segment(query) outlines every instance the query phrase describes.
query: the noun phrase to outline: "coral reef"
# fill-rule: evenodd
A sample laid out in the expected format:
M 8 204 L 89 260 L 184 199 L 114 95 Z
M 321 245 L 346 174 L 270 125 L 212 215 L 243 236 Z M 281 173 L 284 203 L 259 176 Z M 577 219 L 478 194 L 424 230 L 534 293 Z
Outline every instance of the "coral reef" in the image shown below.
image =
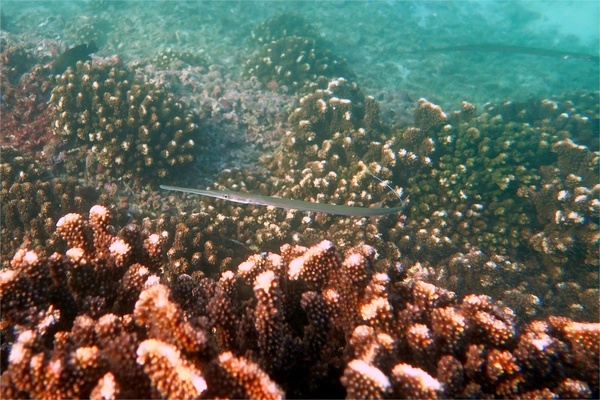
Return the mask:
M 73 149 L 80 149 L 84 153 L 78 157 L 86 163 L 79 168 L 102 181 L 110 179 L 142 179 L 163 178 L 184 165 L 190 164 L 202 143 L 197 117 L 187 107 L 163 86 L 143 82 L 127 69 L 109 63 L 95 64 L 87 63 L 78 63 L 75 70 L 70 69 L 56 77 L 57 85 L 49 102 L 55 106 L 54 133 L 69 142 Z
M 35 58 L 30 50 L 27 49 L 24 45 L 18 44 L 6 37 L 2 37 L 0 40 L 0 47 L 2 50 L 0 54 L 0 59 L 2 83 L 2 92 L 3 94 L 7 83 L 16 83 L 22 75 L 32 67 L 35 63 Z
M 9 146 L 1 146 L 0 151 L 3 160 L 0 165 L 1 185 L 0 197 L 1 213 L 0 223 L 2 242 L 0 249 L 2 261 L 2 267 L 7 267 L 18 248 L 23 244 L 28 248 L 35 251 L 42 256 L 47 256 L 61 248 L 53 234 L 55 224 L 65 211 L 85 212 L 94 204 L 100 200 L 98 192 L 89 186 L 81 184 L 74 178 L 54 178 L 38 163 L 14 148 Z
M 203 137 L 210 142 L 211 151 L 197 154 L 195 166 L 201 176 L 212 176 L 216 171 L 236 165 L 241 166 L 249 166 L 255 164 L 260 156 L 273 149 L 284 134 L 287 115 L 286 108 L 294 101 L 291 96 L 264 88 L 257 78 L 240 79 L 239 72 L 225 67 L 212 59 L 203 51 L 191 54 L 173 49 L 168 49 L 159 52 L 158 56 L 131 63 L 130 66 L 148 81 L 167 86 L 174 93 L 180 94 L 189 107 L 197 112 L 203 131 Z
M 349 78 L 353 76 L 344 59 L 336 55 L 325 47 L 320 47 L 315 39 L 296 36 L 289 36 L 264 44 L 260 52 L 246 62 L 245 69 L 246 77 L 255 76 L 267 87 L 298 93 L 309 91 L 316 86 L 321 87 L 326 84 L 328 80 L 334 77 L 343 76 Z
M 464 295 L 472 291 L 490 294 L 527 318 L 556 314 L 565 309 L 573 317 L 594 320 L 598 309 L 596 282 L 598 194 L 596 153 L 570 140 L 571 133 L 564 130 L 563 117 L 543 118 L 534 112 L 528 122 L 504 121 L 503 117 L 484 113 L 478 116 L 474 105 L 464 102 L 461 111 L 447 114 L 439 107 L 422 98 L 415 110 L 415 125 L 404 128 L 389 128 L 380 122 L 377 101 L 362 94 L 356 85 L 344 79 L 334 79 L 327 86 L 302 97 L 288 119 L 292 129 L 281 140 L 282 151 L 262 157 L 261 164 L 270 175 L 255 170 L 226 169 L 212 186 L 216 189 L 232 189 L 301 200 L 367 206 L 387 200 L 396 201 L 386 184 L 410 195 L 405 215 L 363 219 L 333 217 L 229 203 L 211 199 L 202 199 L 203 211 L 218 214 L 207 222 L 212 242 L 234 250 L 236 263 L 243 253 L 260 249 L 274 251 L 285 242 L 315 243 L 325 234 L 341 249 L 366 242 L 388 257 L 387 262 L 398 262 L 401 253 L 405 265 L 412 275 L 422 275 Z M 573 109 L 585 113 L 591 96 L 580 96 L 585 106 L 572 105 Z M 189 213 L 194 209 L 189 199 L 178 209 Z M 226 242 L 234 235 L 239 248 Z M 378 182 L 368 173 L 373 173 L 386 181 Z M 189 231 L 198 231 L 197 227 L 184 223 Z M 585 124 L 576 132 L 588 132 Z
M 506 122 L 526 122 L 536 125 L 544 124 L 544 119 L 552 119 L 556 129 L 569 132 L 570 137 L 580 145 L 584 145 L 592 149 L 598 149 L 600 143 L 599 128 L 599 92 L 581 92 L 579 93 L 553 96 L 549 99 L 531 99 L 525 102 L 512 101 L 498 104 L 489 103 L 484 106 L 485 112 L 493 116 L 501 115 Z
M 396 42 L 374 43 L 384 28 L 353 20 L 351 34 L 344 32 L 353 4 L 327 6 L 335 20 L 310 19 L 341 49 L 359 49 L 345 55 L 360 72 L 361 84 L 372 92 L 385 83 L 382 121 L 379 102 L 361 91 L 346 63 L 315 28 L 298 14 L 274 14 L 286 8 L 279 3 L 267 11 L 273 17 L 252 28 L 260 14 L 239 22 L 245 3 L 206 4 L 200 14 L 188 2 L 160 6 L 166 15 L 147 25 L 153 13 L 126 3 L 120 11 L 111 2 L 93 1 L 88 14 L 72 21 L 31 8 L 0 33 L 1 228 L 0 313 L 0 397 L 187 398 L 265 398 L 300 397 L 357 398 L 524 397 L 597 398 L 599 353 L 598 222 L 600 216 L 598 92 L 585 92 L 479 106 L 464 102 L 456 113 L 436 105 L 455 103 L 465 81 L 440 82 L 450 67 L 460 76 L 465 60 L 446 61 L 439 55 L 399 58 Z M 400 214 L 369 218 L 340 217 L 222 201 L 153 190 L 168 177 L 183 186 L 225 189 L 324 203 L 379 207 L 407 205 Z M 591 81 L 575 59 L 552 65 L 534 78 L 518 71 L 519 78 L 505 88 L 478 91 L 469 99 L 537 91 L 535 84 L 558 75 L 573 90 Z M 119 52 L 130 64 L 125 68 L 118 56 L 81 63 L 57 76 L 50 76 L 50 61 L 69 45 L 96 40 L 103 55 Z M 427 48 L 427 41 L 449 25 L 424 28 L 413 46 Z M 486 57 L 492 67 L 473 71 L 468 84 L 483 88 L 481 70 L 490 79 L 494 57 Z M 242 44 L 250 31 L 257 51 L 251 61 Z M 193 21 L 173 16 L 173 11 L 195 12 Z M 139 31 L 144 41 L 125 40 Z M 407 32 L 395 24 L 395 39 Z M 439 82 L 425 91 L 420 82 Z M 416 103 L 412 120 L 403 118 Z M 210 139 L 211 153 L 200 151 Z M 296 7 L 314 10 L 310 2 Z
M 519 325 L 512 310 L 483 295 L 469 295 L 459 299 L 454 293 L 425 282 L 406 279 L 406 272 L 396 265 L 378 263 L 379 254 L 369 245 L 350 248 L 341 255 L 330 241 L 322 241 L 312 247 L 284 244 L 278 253 L 253 254 L 233 270 L 223 271 L 218 278 L 180 274 L 168 280 L 161 276 L 164 234 L 152 234 L 132 225 L 112 234 L 110 211 L 102 206 L 93 206 L 87 223 L 76 213 L 67 214 L 57 222 L 57 233 L 67 242 L 69 250 L 46 257 L 22 248 L 11 261 L 11 267 L 0 272 L 1 322 L 3 346 L 1 387 L 2 397 L 163 397 L 167 398 L 218 397 L 241 398 L 324 397 L 370 398 L 507 397 L 597 397 L 600 325 L 556 316 Z
M 273 157 L 263 156 L 266 168 L 277 173 L 273 176 L 237 168 L 223 170 L 214 188 L 228 188 L 284 197 L 341 204 L 368 206 L 386 199 L 391 200 L 389 205 L 397 205 L 398 201 L 386 186 L 367 174 L 369 166 L 362 162 L 349 166 L 348 170 L 342 170 L 342 159 L 362 159 L 369 163 L 379 159 L 382 152 L 389 161 L 393 156 L 385 144 L 377 141 L 381 138 L 376 104 L 372 98 L 365 97 L 356 86 L 340 78 L 331 83 L 330 89 L 306 97 L 301 109 L 294 111 L 293 128 L 302 139 L 314 135 L 305 124 L 301 123 L 303 117 L 323 99 L 332 99 L 331 111 L 311 118 L 316 131 L 326 125 L 333 139 L 321 132 L 318 140 L 314 140 L 315 151 L 303 152 L 301 143 L 293 141 L 294 132 L 289 132 L 284 139 L 286 149 Z M 365 218 L 361 219 L 362 227 L 356 225 L 353 218 L 339 218 L 317 214 L 247 206 L 204 198 L 201 203 L 207 207 L 198 211 L 198 197 L 191 197 L 185 206 L 181 201 L 181 194 L 165 194 L 170 201 L 164 202 L 154 196 L 146 201 L 144 212 L 151 217 L 144 221 L 145 228 L 151 230 L 166 230 L 177 233 L 168 238 L 168 253 L 171 267 L 176 271 L 189 273 L 201 269 L 210 274 L 228 269 L 242 261 L 252 251 L 267 250 L 276 251 L 282 243 L 300 240 L 315 244 L 326 231 L 337 245 L 344 246 L 362 239 L 370 243 L 385 246 L 381 239 L 376 237 L 377 229 L 376 221 Z M 391 173 L 373 163 L 373 171 L 383 179 Z M 337 112 L 336 96 L 342 99 L 343 112 Z M 347 110 L 355 114 L 353 118 L 345 119 Z M 316 191 L 321 193 L 318 198 L 314 197 Z M 175 205 L 179 211 L 173 214 Z
M 200 273 L 210 276 L 218 276 L 221 272 L 232 269 L 246 258 L 251 252 L 244 244 L 232 238 L 237 237 L 237 229 L 235 221 L 231 218 L 214 219 L 207 213 L 190 212 L 176 217 L 169 212 L 161 212 L 154 218 L 145 217 L 140 225 L 147 231 L 165 231 L 170 233 L 164 240 L 165 253 L 168 260 L 168 267 L 165 272 L 165 277 L 169 279 L 183 273 L 188 274 Z M 164 199 L 157 197 L 157 204 L 164 205 Z M 176 201 L 174 196 L 169 200 Z
M 34 64 L 40 60 L 21 46 L 2 38 L 1 40 L 2 53 L 0 53 L 0 93 L 2 100 L 0 104 L 0 132 L 2 145 L 11 145 L 17 147 L 29 156 L 40 158 L 48 157 L 48 150 L 57 145 L 58 140 L 52 135 L 52 108 L 48 104 L 53 85 L 49 77 L 50 69 L 39 64 Z M 56 155 L 51 153 L 49 157 Z
M 316 87 L 325 88 L 329 79 L 342 76 L 346 78 L 353 78 L 354 74 L 348 67 L 345 59 L 338 56 L 329 50 L 332 46 L 315 29 L 309 22 L 299 15 L 287 13 L 282 13 L 274 16 L 260 23 L 252 30 L 251 41 L 261 47 L 259 53 L 255 55 L 245 63 L 245 75 L 249 77 L 255 77 L 267 87 L 285 92 L 300 93 L 310 92 Z
M 385 200 L 398 201 L 386 186 L 369 175 L 371 171 L 384 179 L 390 178 L 393 172 L 385 167 L 395 158 L 387 142 L 378 141 L 383 138 L 379 121 L 377 103 L 371 98 L 365 97 L 355 85 L 341 78 L 332 81 L 327 90 L 318 90 L 313 94 L 303 97 L 299 108 L 293 111 L 290 117 L 292 128 L 282 139 L 283 150 L 262 158 L 263 165 L 272 175 L 263 176 L 246 170 L 234 169 L 223 170 L 214 188 L 239 190 L 310 201 L 366 206 Z M 337 245 L 348 245 L 353 239 L 362 240 L 370 244 L 382 244 L 381 239 L 375 238 L 373 234 L 377 229 L 373 220 L 363 219 L 364 227 L 357 226 L 353 218 L 342 218 L 274 209 L 240 207 L 236 204 L 226 204 L 216 200 L 207 200 L 224 217 L 213 220 L 212 224 L 233 223 L 239 241 L 246 245 L 275 250 L 279 245 L 301 237 L 304 241 L 315 243 L 323 232 L 327 232 Z M 252 215 L 252 218 L 239 218 L 240 215 Z M 349 227 L 357 228 L 350 232 Z M 321 112 L 321 105 L 326 105 Z
M 520 313 L 533 314 L 549 306 L 556 312 L 560 309 L 570 309 L 574 317 L 594 318 L 598 311 L 597 286 L 589 284 L 597 279 L 598 247 L 598 218 L 600 211 L 598 177 L 598 153 L 571 140 L 572 132 L 564 130 L 564 115 L 549 116 L 533 113 L 527 121 L 505 121 L 501 113 L 494 116 L 484 113 L 475 117 L 473 105 L 464 102 L 462 111 L 446 115 L 438 109 L 438 117 L 419 117 L 419 110 L 428 104 L 422 101 L 415 117 L 416 127 L 435 143 L 430 165 L 412 171 L 406 186 L 411 199 L 408 222 L 390 229 L 390 239 L 399 246 L 405 255 L 419 259 L 419 254 L 427 253 L 429 265 L 435 265 L 434 259 L 450 258 L 433 271 L 434 279 L 445 287 L 462 293 L 474 290 L 504 300 Z M 574 298 L 570 288 L 573 284 L 581 290 Z M 592 127 L 582 125 L 573 135 Z M 437 127 L 422 121 L 436 121 Z M 545 108 L 554 109 L 549 101 Z
M 143 374 L 142 368 L 135 362 L 137 345 L 139 340 L 131 315 L 125 315 L 119 310 L 132 310 L 147 278 L 157 271 L 161 256 L 160 235 L 145 235 L 134 229 L 123 229 L 119 238 L 111 233 L 110 211 L 102 206 L 94 206 L 90 211 L 89 223 L 85 225 L 80 214 L 70 213 L 61 218 L 56 225 L 57 231 L 69 245 L 69 250 L 64 254 L 55 253 L 48 257 L 39 256 L 35 251 L 23 249 L 18 251 L 11 263 L 13 268 L 2 270 L 2 334 L 17 335 L 9 356 L 8 372 L 4 373 L 2 379 L 3 398 L 28 397 L 72 397 L 89 396 L 91 392 L 108 393 L 109 388 L 123 396 L 150 397 L 150 384 L 139 379 Z M 121 379 L 130 385 L 126 387 L 119 386 Z M 108 369 L 117 369 L 117 373 L 108 373 Z M 23 298 L 23 288 L 29 295 Z
M 517 311 L 520 317 L 530 318 L 567 312 L 569 316 L 593 321 L 597 319 L 598 303 L 597 272 L 598 248 L 598 153 L 575 143 L 565 125 L 562 113 L 553 118 L 533 113 L 527 122 L 507 121 L 500 115 L 478 114 L 474 105 L 464 102 L 460 111 L 449 113 L 422 98 L 416 108 L 414 126 L 390 128 L 380 122 L 377 101 L 362 94 L 356 85 L 344 79 L 333 79 L 325 90 L 319 89 L 302 97 L 288 119 L 292 129 L 281 140 L 282 151 L 261 158 L 262 167 L 271 174 L 243 169 L 226 169 L 212 186 L 216 189 L 231 189 L 310 201 L 367 206 L 384 201 L 397 201 L 386 184 L 410 196 L 405 214 L 380 218 L 343 218 L 234 204 L 211 199 L 202 199 L 205 212 L 218 214 L 209 223 L 211 232 L 235 232 L 236 241 L 254 251 L 261 249 L 274 251 L 285 242 L 316 243 L 324 234 L 342 249 L 363 243 L 374 247 L 392 263 L 401 260 L 411 275 L 424 277 L 462 295 L 473 292 L 489 294 Z M 582 106 L 572 105 L 572 109 L 584 114 L 577 118 L 584 122 L 592 96 L 581 96 Z M 593 129 L 582 122 L 575 134 Z M 180 210 L 191 211 L 189 200 Z M 378 181 L 368 174 L 373 173 L 385 181 Z
M 251 32 L 251 38 L 254 43 L 258 45 L 262 45 L 268 43 L 287 37 L 297 36 L 319 40 L 321 37 L 317 31 L 305 18 L 298 14 L 290 13 L 282 13 L 274 16 L 258 24 Z
M 384 131 L 379 119 L 377 102 L 371 97 L 364 96 L 356 84 L 342 78 L 330 80 L 325 90 L 317 90 L 313 93 L 308 94 L 300 99 L 300 106 L 290 113 L 289 121 L 292 126 L 293 135 L 289 140 L 288 146 L 295 153 L 301 153 L 301 148 L 309 146 L 313 143 L 318 146 L 317 150 L 328 151 L 328 146 L 335 148 L 339 146 L 352 147 L 345 153 L 354 152 L 359 159 L 365 155 L 368 145 L 377 139 L 382 138 Z M 346 135 L 350 137 L 344 139 L 347 143 L 340 143 L 335 140 Z M 310 160 L 326 158 L 320 154 L 316 158 L 308 153 Z M 299 163 L 307 160 L 299 159 Z M 325 146 L 319 146 L 322 141 Z

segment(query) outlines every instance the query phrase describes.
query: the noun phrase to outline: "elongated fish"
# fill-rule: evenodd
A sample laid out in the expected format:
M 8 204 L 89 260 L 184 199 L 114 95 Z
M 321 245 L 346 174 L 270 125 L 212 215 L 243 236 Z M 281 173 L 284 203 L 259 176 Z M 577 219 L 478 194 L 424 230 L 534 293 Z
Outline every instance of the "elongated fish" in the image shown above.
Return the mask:
M 404 207 L 404 202 L 401 207 L 389 208 L 371 208 L 355 206 L 334 205 L 273 197 L 255 194 L 238 192 L 227 190 L 209 190 L 193 189 L 173 186 L 161 185 L 161 189 L 201 195 L 238 203 L 278 207 L 278 208 L 318 212 L 335 215 L 365 217 L 386 215 L 400 212 Z
M 510 53 L 552 57 L 567 59 L 579 59 L 598 62 L 600 60 L 599 56 L 585 53 L 575 52 L 541 48 L 525 46 L 509 45 L 490 43 L 485 43 L 481 44 L 474 44 L 425 49 L 403 52 L 406 53 L 421 53 L 444 52 L 454 52 L 458 51 L 477 52 L 489 52 Z

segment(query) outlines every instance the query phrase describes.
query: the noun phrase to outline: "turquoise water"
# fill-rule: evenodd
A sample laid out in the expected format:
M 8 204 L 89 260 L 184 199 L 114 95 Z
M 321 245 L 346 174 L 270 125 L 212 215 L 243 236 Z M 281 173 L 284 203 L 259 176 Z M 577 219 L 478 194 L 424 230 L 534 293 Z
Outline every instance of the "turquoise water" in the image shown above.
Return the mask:
M 10 28 L 40 41 L 56 41 L 62 49 L 96 37 L 101 45 L 97 56 L 105 57 L 118 54 L 127 62 L 156 55 L 159 50 L 169 48 L 200 52 L 235 72 L 251 52 L 247 37 L 257 23 L 281 12 L 294 12 L 307 17 L 331 44 L 335 53 L 345 57 L 357 74 L 362 88 L 372 95 L 418 98 L 425 97 L 445 107 L 455 107 L 463 100 L 478 103 L 497 100 L 547 96 L 563 92 L 598 88 L 598 62 L 528 55 L 509 52 L 475 52 L 409 53 L 405 52 L 452 46 L 488 43 L 534 47 L 569 52 L 580 52 L 598 56 L 598 1 L 548 1 L 522 2 L 518 1 L 436 2 L 382 1 L 278 2 L 234 1 L 220 2 L 174 1 L 118 2 L 109 1 L 65 2 L 57 1 L 35 2 L 4 0 L 2 6 Z

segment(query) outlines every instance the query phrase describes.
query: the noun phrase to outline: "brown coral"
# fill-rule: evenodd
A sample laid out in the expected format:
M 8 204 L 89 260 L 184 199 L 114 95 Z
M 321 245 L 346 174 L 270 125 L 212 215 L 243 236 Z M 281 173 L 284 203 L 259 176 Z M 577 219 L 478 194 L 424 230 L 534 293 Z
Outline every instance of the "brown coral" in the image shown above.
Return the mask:
M 1 185 L 0 198 L 1 212 L 0 225 L 3 239 L 1 248 L 2 264 L 6 267 L 20 246 L 25 242 L 30 250 L 34 250 L 41 255 L 49 255 L 55 251 L 62 250 L 61 245 L 54 234 L 55 225 L 61 215 L 68 211 L 85 213 L 100 197 L 97 191 L 92 187 L 82 184 L 73 178 L 52 178 L 40 163 L 13 147 L 1 146 L 0 151 L 3 157 L 0 165 Z
M 156 246 L 145 247 L 159 240 L 130 227 L 115 236 L 109 228 L 110 214 L 105 207 L 95 206 L 87 225 L 81 216 L 70 214 L 61 219 L 57 229 L 71 246 L 66 255 L 40 256 L 24 249 L 13 258 L 12 268 L 1 273 L 2 312 L 3 338 L 14 334 L 14 342 L 1 378 L 3 397 L 46 397 L 56 393 L 70 397 L 117 395 L 127 397 L 233 397 L 266 398 L 329 396 L 355 398 L 387 398 L 585 396 L 597 395 L 599 324 L 575 322 L 562 316 L 518 326 L 511 310 L 482 295 L 471 295 L 460 300 L 451 292 L 425 282 L 407 280 L 394 264 L 382 269 L 371 246 L 352 247 L 343 257 L 328 240 L 310 247 L 283 245 L 280 255 L 269 253 L 252 255 L 234 271 L 224 271 L 218 280 L 198 274 L 161 282 Z
M 225 352 L 220 354 L 216 363 L 218 370 L 217 374 L 218 378 L 222 385 L 229 388 L 229 396 L 233 398 L 268 399 L 283 399 L 284 393 L 280 387 L 270 379 L 268 375 L 255 364 L 241 357 L 236 357 L 230 352 Z
M 164 398 L 190 399 L 199 397 L 206 391 L 207 385 L 202 373 L 187 361 L 181 357 L 179 350 L 174 346 L 155 339 L 150 339 L 141 343 L 137 351 L 139 364 L 143 365 L 146 373 L 150 377 L 152 384 Z
M 186 321 L 181 311 L 177 305 L 169 300 L 169 289 L 163 285 L 158 284 L 147 289 L 142 292 L 135 306 L 134 314 L 137 324 L 145 326 L 151 337 L 161 340 L 167 344 L 171 344 L 188 352 L 198 352 L 206 349 L 208 345 L 208 339 L 206 334 L 203 329 L 194 327 L 189 321 Z M 156 348 L 153 344 L 149 347 Z
M 328 49 L 322 46 L 321 42 L 312 38 L 297 36 L 285 36 L 264 44 L 259 53 L 245 63 L 245 75 L 254 76 L 267 86 L 272 86 L 274 82 L 282 90 L 286 91 L 301 92 L 316 86 L 322 86 L 328 79 L 338 76 L 346 76 L 353 75 L 347 65 L 345 59 L 334 54 Z
M 68 141 L 71 150 L 81 150 L 85 165 L 81 165 L 80 171 L 96 170 L 96 179 L 137 178 L 156 176 L 164 178 L 178 166 L 189 164 L 194 158 L 194 150 L 201 139 L 198 126 L 198 117 L 188 109 L 184 103 L 174 97 L 165 87 L 140 81 L 132 72 L 117 65 L 103 64 L 93 66 L 86 61 L 56 77 L 57 86 L 53 90 L 50 102 L 54 107 L 54 133 Z

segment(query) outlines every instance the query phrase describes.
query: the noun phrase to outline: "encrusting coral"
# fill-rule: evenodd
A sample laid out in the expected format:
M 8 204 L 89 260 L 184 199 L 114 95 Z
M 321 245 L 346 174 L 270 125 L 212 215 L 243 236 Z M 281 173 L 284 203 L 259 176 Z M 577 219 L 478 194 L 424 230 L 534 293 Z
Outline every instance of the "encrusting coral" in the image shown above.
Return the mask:
M 286 244 L 276 253 L 253 254 L 234 270 L 223 271 L 218 279 L 201 275 L 162 277 L 162 244 L 167 233 L 151 234 L 131 225 L 114 234 L 108 208 L 93 206 L 87 224 L 79 213 L 66 214 L 57 224 L 57 232 L 67 243 L 70 250 L 45 257 L 22 248 L 0 275 L 2 341 L 12 346 L 2 348 L 2 398 L 58 397 L 127 398 L 171 398 L 224 397 L 233 398 L 332 397 L 363 398 L 514 397 L 598 397 L 599 323 L 580 323 L 564 317 L 553 317 L 524 324 L 517 323 L 513 311 L 480 294 L 458 298 L 454 293 L 425 282 L 406 279 L 406 273 L 398 265 L 378 263 L 379 254 L 369 245 L 353 247 L 341 255 L 330 241 L 322 241 L 311 248 Z

